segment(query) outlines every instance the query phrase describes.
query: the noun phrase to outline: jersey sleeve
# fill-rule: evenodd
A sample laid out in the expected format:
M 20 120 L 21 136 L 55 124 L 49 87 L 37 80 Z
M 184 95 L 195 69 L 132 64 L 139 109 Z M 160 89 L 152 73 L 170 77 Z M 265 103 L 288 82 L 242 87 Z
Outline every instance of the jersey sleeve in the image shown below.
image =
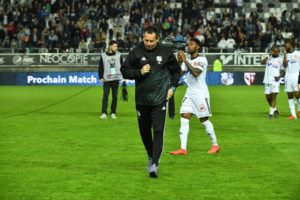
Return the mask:
M 201 71 L 206 70 L 207 70 L 208 61 L 207 60 L 205 57 L 202 57 L 199 62 L 199 64 L 197 68 L 199 68 Z
M 135 79 L 141 77 L 141 75 L 140 68 L 136 67 L 137 65 L 137 63 L 135 61 L 135 55 L 133 51 L 131 51 L 128 55 L 125 61 L 121 66 L 121 71 L 123 78 L 128 79 Z
M 187 68 L 184 62 L 181 64 L 181 70 L 185 72 L 186 70 L 187 72 Z

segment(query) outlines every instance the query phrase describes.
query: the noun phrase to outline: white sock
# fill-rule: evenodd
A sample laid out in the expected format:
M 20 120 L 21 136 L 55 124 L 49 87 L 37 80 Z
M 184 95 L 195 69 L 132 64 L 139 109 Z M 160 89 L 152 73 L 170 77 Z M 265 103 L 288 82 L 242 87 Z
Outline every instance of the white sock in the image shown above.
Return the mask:
M 300 98 L 297 99 L 298 107 L 298 111 L 300 111 Z
M 271 115 L 275 114 L 273 113 L 278 109 L 275 107 L 273 108 L 271 107 L 270 106 L 269 113 Z
M 214 131 L 214 127 L 212 123 L 208 120 L 202 123 L 205 128 L 205 130 L 209 136 L 213 145 L 218 145 L 217 143 L 217 139 Z
M 184 118 L 181 118 L 180 134 L 181 146 L 181 148 L 186 150 L 187 148 L 187 141 L 189 130 L 189 120 Z
M 288 99 L 289 106 L 291 115 L 292 115 L 296 117 L 295 108 L 295 106 L 294 99 Z

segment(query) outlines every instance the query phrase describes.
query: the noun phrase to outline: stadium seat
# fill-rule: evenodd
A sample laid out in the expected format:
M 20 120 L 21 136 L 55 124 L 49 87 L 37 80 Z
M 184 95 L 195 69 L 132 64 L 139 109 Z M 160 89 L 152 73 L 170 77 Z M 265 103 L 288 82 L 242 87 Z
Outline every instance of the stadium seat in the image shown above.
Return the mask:
M 270 13 L 266 12 L 265 14 L 264 12 L 264 19 L 268 20 L 269 16 L 270 18 Z
M 284 39 L 287 39 L 294 33 L 290 32 L 282 32 L 282 35 Z
M 256 6 L 258 8 L 262 8 L 263 6 L 263 4 L 261 3 L 257 3 Z
M 269 9 L 269 14 L 275 14 L 275 7 L 274 9 L 273 7 Z
M 221 9 L 219 8 L 215 8 L 215 13 L 221 13 Z
M 268 4 L 269 8 L 275 8 L 275 7 L 274 3 L 270 3 Z
M 263 13 L 265 11 L 261 8 L 258 8 L 257 11 L 259 13 Z
M 299 4 L 297 3 L 293 3 L 293 7 L 294 9 L 299 8 Z
M 281 3 L 281 6 L 282 10 L 286 10 L 287 8 L 287 7 L 286 3 Z
M 263 33 L 266 32 L 266 23 L 262 22 L 261 21 L 262 31 Z

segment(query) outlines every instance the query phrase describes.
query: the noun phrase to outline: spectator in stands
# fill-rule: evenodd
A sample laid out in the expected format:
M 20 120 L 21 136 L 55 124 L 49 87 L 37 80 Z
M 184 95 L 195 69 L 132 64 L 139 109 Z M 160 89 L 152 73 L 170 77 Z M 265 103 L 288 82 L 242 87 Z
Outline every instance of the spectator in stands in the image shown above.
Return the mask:
M 85 38 L 82 38 L 79 44 L 78 49 L 87 49 L 87 44 L 84 39 Z
M 1 47 L 6 48 L 17 48 L 17 43 L 16 41 L 14 46 L 13 44 L 13 40 L 10 42 L 9 36 L 6 36 L 3 41 L 1 45 Z
M 48 46 L 50 49 L 55 48 L 57 47 L 58 37 L 54 30 L 51 30 L 51 31 L 48 37 Z
M 219 42 L 218 43 L 217 47 L 221 49 L 225 49 L 229 47 L 228 46 L 227 40 L 226 40 L 224 35 L 223 34 Z
M 269 24 L 270 22 L 272 30 L 273 32 L 277 24 L 277 20 L 278 21 L 274 13 L 271 13 L 273 14 L 269 17 L 268 22 Z
M 275 45 L 280 47 L 281 46 L 284 44 L 284 38 L 283 37 L 280 29 L 276 29 L 275 33 L 275 37 L 274 41 Z
M 226 41 L 227 41 L 227 47 L 229 50 L 233 50 L 235 47 L 236 43 L 231 34 L 229 34 L 229 35 Z
M 175 38 L 174 41 L 177 42 L 185 42 L 183 35 L 179 32 L 181 31 L 176 30 Z
M 184 36 L 188 33 L 192 36 L 196 32 L 200 30 L 201 35 L 208 38 L 204 44 L 210 47 L 217 47 L 217 42 L 213 43 L 215 35 L 219 38 L 223 33 L 226 38 L 233 32 L 236 33 L 234 37 L 238 45 L 240 42 L 240 32 L 246 34 L 245 40 L 250 42 L 249 45 L 252 46 L 257 43 L 261 43 L 261 48 L 270 46 L 272 37 L 275 38 L 275 29 L 279 28 L 285 32 L 293 32 L 297 41 L 300 35 L 299 15 L 294 8 L 290 13 L 286 9 L 282 14 L 280 20 L 272 13 L 272 16 L 266 20 L 266 34 L 262 34 L 262 29 L 258 21 L 259 16 L 256 9 L 251 10 L 250 15 L 243 13 L 249 10 L 243 8 L 250 3 L 240 0 L 231 0 L 226 4 L 227 8 L 220 15 L 216 13 L 213 7 L 213 1 L 180 1 L 182 7 L 170 7 L 170 3 L 154 0 L 133 1 L 125 0 L 119 0 L 111 2 L 107 0 L 88 1 L 74 1 L 70 0 L 64 1 L 43 1 L 12 1 L 15 3 L 10 3 L 10 1 L 3 1 L 0 12 L 1 20 L 4 32 L 0 30 L 0 40 L 4 41 L 7 35 L 9 38 L 9 44 L 17 35 L 18 39 L 18 47 L 22 48 L 27 47 L 39 47 L 44 46 L 49 47 L 49 35 L 53 29 L 59 40 L 56 44 L 56 48 L 64 48 L 68 46 L 73 48 L 77 48 L 82 38 L 88 39 L 92 39 L 96 37 L 95 29 L 101 28 L 105 34 L 109 30 L 107 38 L 116 39 L 117 33 L 121 34 L 123 39 L 130 30 L 134 35 L 128 44 L 135 45 L 141 41 L 141 33 L 143 26 L 147 27 L 150 23 L 161 28 L 166 18 L 170 26 L 168 33 L 162 36 L 166 36 L 171 32 L 175 35 L 177 30 L 180 30 L 180 34 Z M 28 27 L 30 34 L 24 34 L 24 30 L 20 27 Z M 61 41 L 66 32 L 69 38 L 67 41 Z M 95 38 L 95 47 L 102 46 L 106 46 L 98 42 Z M 29 35 L 29 43 L 21 39 L 27 36 Z M 212 29 L 213 26 L 218 27 L 222 27 L 221 30 Z M 38 35 L 40 38 L 32 42 L 33 38 Z M 37 31 L 37 35 L 33 36 L 35 28 Z M 182 27 L 177 27 L 179 23 Z M 106 45 L 106 38 L 104 42 Z

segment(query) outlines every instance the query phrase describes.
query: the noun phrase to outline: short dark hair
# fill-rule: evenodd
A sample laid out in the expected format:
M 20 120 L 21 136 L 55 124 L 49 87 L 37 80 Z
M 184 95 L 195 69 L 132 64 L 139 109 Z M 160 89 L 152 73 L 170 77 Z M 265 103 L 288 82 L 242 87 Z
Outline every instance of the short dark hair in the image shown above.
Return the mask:
M 285 42 L 288 43 L 290 43 L 293 48 L 295 48 L 295 41 L 291 39 L 289 39 Z
M 154 26 L 150 26 L 146 28 L 145 28 L 143 32 L 146 33 L 152 34 L 155 33 L 157 38 L 158 36 L 159 38 L 159 33 L 157 28 Z
M 271 47 L 271 51 L 274 51 L 275 49 L 279 50 L 279 47 L 276 45 L 274 45 Z
M 119 45 L 118 44 L 118 42 L 114 40 L 112 40 L 109 42 L 109 46 L 111 46 L 115 44 Z
M 202 46 L 200 41 L 196 38 L 191 38 L 190 41 L 194 41 L 201 49 L 201 45 Z

